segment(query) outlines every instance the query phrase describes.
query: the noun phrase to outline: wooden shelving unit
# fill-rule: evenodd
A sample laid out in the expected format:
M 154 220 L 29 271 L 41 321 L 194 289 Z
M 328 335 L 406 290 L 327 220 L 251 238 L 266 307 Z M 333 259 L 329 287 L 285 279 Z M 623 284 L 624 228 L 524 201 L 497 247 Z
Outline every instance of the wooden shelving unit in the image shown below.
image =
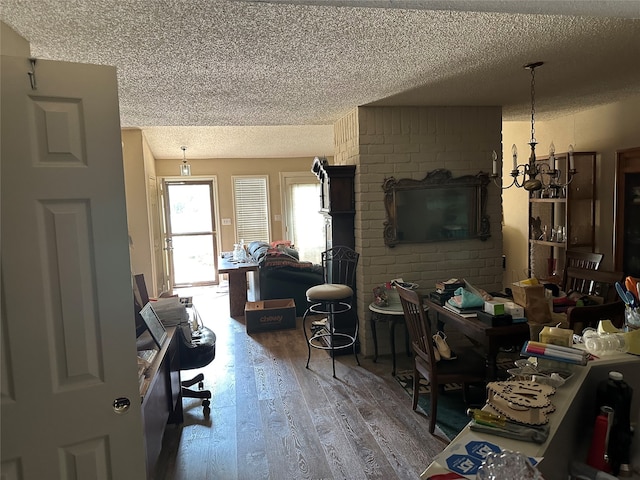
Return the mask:
M 596 152 L 574 152 L 574 165 L 577 172 L 570 183 L 565 187 L 557 190 L 551 194 L 547 191 L 532 193 L 529 202 L 529 216 L 530 220 L 529 235 L 529 274 L 540 279 L 546 279 L 556 272 L 556 279 L 561 278 L 561 273 L 564 268 L 565 253 L 568 249 L 592 252 L 595 244 L 595 168 Z M 568 153 L 556 154 L 557 168 L 561 170 L 561 178 L 558 183 L 563 184 L 567 182 Z M 547 238 L 540 238 L 535 235 L 532 226 L 532 219 L 539 219 L 542 226 L 546 226 Z M 564 227 L 565 237 L 560 241 L 551 238 L 552 230 L 559 226 Z M 541 163 L 548 163 L 548 157 L 541 157 L 536 160 Z M 555 194 L 555 198 L 548 197 Z

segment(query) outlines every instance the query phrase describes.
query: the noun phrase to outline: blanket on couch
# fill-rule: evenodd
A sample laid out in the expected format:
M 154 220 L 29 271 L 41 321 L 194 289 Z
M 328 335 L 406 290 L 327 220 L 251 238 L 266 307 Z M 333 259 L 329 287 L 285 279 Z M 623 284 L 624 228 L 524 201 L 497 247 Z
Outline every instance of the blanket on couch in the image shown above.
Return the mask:
M 247 248 L 248 252 L 256 263 L 261 267 L 268 267 L 272 268 L 287 267 L 298 269 L 307 269 L 319 271 L 321 273 L 321 266 L 315 265 L 311 262 L 305 261 L 300 261 L 298 251 L 285 243 L 279 243 L 275 242 L 271 244 L 264 242 L 255 241 L 250 243 Z
M 308 288 L 323 283 L 323 271 L 321 266 L 310 262 L 299 261 L 298 251 L 285 244 L 270 245 L 264 242 L 251 242 L 247 247 L 248 252 L 259 266 L 260 299 L 265 300 L 290 298 L 294 299 L 296 306 L 296 316 L 303 316 L 307 307 L 306 292 Z

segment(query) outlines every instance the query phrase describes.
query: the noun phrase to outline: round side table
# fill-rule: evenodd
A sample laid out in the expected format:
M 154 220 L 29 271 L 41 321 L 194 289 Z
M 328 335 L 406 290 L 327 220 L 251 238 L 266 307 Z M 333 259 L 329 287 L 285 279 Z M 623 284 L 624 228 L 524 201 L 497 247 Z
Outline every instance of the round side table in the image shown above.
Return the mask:
M 393 297 L 391 297 L 387 306 L 379 306 L 374 303 L 369 304 L 370 316 L 370 324 L 373 336 L 374 348 L 374 357 L 373 361 L 376 362 L 378 355 L 378 348 L 376 324 L 381 321 L 385 321 L 389 323 L 389 334 L 392 357 L 392 375 L 395 376 L 396 370 L 395 332 L 395 328 L 396 324 L 401 323 L 405 325 L 405 344 L 407 356 L 411 355 L 409 344 L 409 334 L 407 330 L 401 303 Z

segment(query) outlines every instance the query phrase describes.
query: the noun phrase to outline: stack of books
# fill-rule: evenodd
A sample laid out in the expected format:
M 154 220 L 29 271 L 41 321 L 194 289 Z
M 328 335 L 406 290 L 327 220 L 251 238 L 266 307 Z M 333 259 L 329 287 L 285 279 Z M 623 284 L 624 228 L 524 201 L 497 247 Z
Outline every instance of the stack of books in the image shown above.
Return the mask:
M 452 305 L 450 301 L 448 301 L 442 306 L 446 309 L 456 313 L 461 316 L 465 318 L 476 318 L 479 312 L 483 311 L 483 307 L 478 307 L 462 308 Z
M 528 341 L 524 345 L 521 352 L 521 356 L 532 356 L 545 359 L 580 365 L 586 365 L 590 357 L 589 352 L 570 347 L 568 347 L 532 341 Z
M 441 293 L 434 291 L 433 291 L 429 293 L 429 299 L 435 303 L 439 305 L 443 306 L 446 304 L 447 300 L 451 298 L 453 296 L 453 292 L 449 292 Z
M 445 281 L 436 282 L 435 287 L 437 292 L 441 294 L 446 293 L 450 293 L 452 296 L 454 291 L 460 287 L 465 287 L 465 283 L 464 280 L 460 280 L 455 278 L 450 279 Z
M 152 306 L 158 316 L 165 327 L 177 326 L 178 325 L 189 321 L 186 305 L 179 297 L 169 297 L 167 298 L 159 298 L 153 301 Z
M 455 290 L 460 287 L 464 287 L 464 281 L 453 278 L 445 281 L 436 282 L 435 287 L 437 289 L 429 294 L 429 299 L 435 303 L 442 306 L 446 306 L 447 300 L 453 297 Z

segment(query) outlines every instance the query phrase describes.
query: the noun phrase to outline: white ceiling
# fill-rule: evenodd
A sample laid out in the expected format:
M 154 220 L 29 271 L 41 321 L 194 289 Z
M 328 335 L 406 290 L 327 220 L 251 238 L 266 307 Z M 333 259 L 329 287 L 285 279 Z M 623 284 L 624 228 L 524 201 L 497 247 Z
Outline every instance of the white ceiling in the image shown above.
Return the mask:
M 358 105 L 502 105 L 506 120 L 526 120 L 530 113 L 529 72 L 521 67 L 528 62 L 545 61 L 545 65 L 536 71 L 537 119 L 566 114 L 640 94 L 640 0 L 585 1 L 509 0 L 444 1 L 432 0 L 290 0 L 258 1 L 236 0 L 37 0 L 0 0 L 0 18 L 30 42 L 33 57 L 117 66 L 122 127 L 142 127 L 155 158 L 182 158 L 181 145 L 187 146 L 187 158 L 269 157 L 333 155 L 332 123 Z

